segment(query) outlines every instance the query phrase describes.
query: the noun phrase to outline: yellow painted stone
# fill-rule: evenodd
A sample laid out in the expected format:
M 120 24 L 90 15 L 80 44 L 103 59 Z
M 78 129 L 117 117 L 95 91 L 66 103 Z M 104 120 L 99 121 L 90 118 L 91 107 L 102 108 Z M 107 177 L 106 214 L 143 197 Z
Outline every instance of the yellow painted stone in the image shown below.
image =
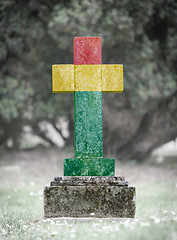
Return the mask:
M 65 92 L 74 92 L 74 65 L 70 64 L 65 65 L 61 64 L 62 65 L 52 65 L 52 89 L 54 93 Z
M 107 64 L 109 65 L 102 65 L 102 86 L 101 88 L 103 92 L 123 92 L 123 65 L 111 65 Z
M 101 91 L 101 65 L 75 65 L 75 91 Z

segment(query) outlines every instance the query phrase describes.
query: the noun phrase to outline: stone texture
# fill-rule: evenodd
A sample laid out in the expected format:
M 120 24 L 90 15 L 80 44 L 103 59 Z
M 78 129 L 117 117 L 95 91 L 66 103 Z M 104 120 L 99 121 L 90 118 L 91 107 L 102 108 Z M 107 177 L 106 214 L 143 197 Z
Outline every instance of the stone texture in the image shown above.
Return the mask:
M 74 65 L 97 65 L 102 63 L 101 48 L 101 38 L 99 37 L 75 37 L 74 40 Z
M 114 176 L 115 172 L 115 159 L 94 158 L 86 158 L 80 159 L 74 158 L 76 159 L 65 159 L 64 162 L 64 176 Z
M 75 65 L 74 70 L 75 68 L 75 74 L 74 72 L 75 80 L 75 91 L 101 91 L 101 65 Z
M 71 178 L 70 176 L 64 176 L 62 177 L 56 177 L 55 176 L 54 181 L 51 182 L 51 186 L 67 186 L 65 185 L 74 186 L 80 186 L 95 185 L 99 186 L 100 184 L 106 186 L 128 186 L 128 182 L 127 180 L 126 182 L 124 177 L 111 176 L 113 177 L 107 177 L 93 176 L 95 177 L 89 176 L 85 176 L 79 177 L 81 176 L 76 176 Z
M 127 182 L 123 178 L 119 177 L 62 177 L 60 178 L 55 178 L 55 180 L 51 182 L 51 186 L 46 186 L 44 190 L 44 211 L 45 217 L 49 218 L 56 217 L 100 217 L 105 218 L 110 217 L 121 218 L 119 217 L 128 218 L 133 218 L 135 215 L 135 187 L 129 187 Z
M 114 65 L 108 64 L 106 65 L 102 65 L 102 91 L 105 92 L 123 92 L 123 65 Z
M 74 92 L 74 65 L 70 64 L 65 64 L 67 65 L 61 64 L 59 65 L 52 65 L 52 90 L 54 93 L 65 92 Z
M 102 116 L 102 92 L 98 91 L 99 92 L 91 91 L 86 92 L 78 91 L 74 93 L 74 102 L 75 106 L 74 110 L 75 122 L 75 158 L 96 158 L 103 157 L 103 139 Z

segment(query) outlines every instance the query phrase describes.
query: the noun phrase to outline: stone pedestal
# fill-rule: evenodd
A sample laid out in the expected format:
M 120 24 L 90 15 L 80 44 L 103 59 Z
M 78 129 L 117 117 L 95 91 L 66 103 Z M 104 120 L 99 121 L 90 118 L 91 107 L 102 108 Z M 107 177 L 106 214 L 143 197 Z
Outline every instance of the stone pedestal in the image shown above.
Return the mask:
M 133 218 L 135 215 L 135 187 L 129 187 L 127 181 L 125 181 L 124 177 L 98 177 L 90 176 L 84 177 L 65 176 L 63 177 L 57 177 L 51 182 L 50 186 L 46 186 L 44 190 L 44 213 L 45 217 L 49 218 L 58 217 L 81 217 L 122 218 Z

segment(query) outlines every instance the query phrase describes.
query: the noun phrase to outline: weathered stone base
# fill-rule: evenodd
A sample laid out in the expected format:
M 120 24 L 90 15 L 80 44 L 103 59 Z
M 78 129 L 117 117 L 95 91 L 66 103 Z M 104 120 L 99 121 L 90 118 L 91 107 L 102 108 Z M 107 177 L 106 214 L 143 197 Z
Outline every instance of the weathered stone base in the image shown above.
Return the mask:
M 51 182 L 51 186 L 46 186 L 44 190 L 44 213 L 45 217 L 49 218 L 58 217 L 82 217 L 123 218 L 133 218 L 135 215 L 135 187 L 128 187 L 128 182 L 122 177 L 58 177 Z

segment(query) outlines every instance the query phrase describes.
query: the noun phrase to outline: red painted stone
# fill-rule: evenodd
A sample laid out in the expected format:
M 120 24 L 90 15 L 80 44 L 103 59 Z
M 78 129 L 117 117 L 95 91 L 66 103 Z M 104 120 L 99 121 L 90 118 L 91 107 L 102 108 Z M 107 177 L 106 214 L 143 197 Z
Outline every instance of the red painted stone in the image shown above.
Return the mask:
M 101 44 L 101 38 L 99 37 L 75 37 L 74 40 L 74 64 L 77 65 L 97 65 L 102 64 Z

